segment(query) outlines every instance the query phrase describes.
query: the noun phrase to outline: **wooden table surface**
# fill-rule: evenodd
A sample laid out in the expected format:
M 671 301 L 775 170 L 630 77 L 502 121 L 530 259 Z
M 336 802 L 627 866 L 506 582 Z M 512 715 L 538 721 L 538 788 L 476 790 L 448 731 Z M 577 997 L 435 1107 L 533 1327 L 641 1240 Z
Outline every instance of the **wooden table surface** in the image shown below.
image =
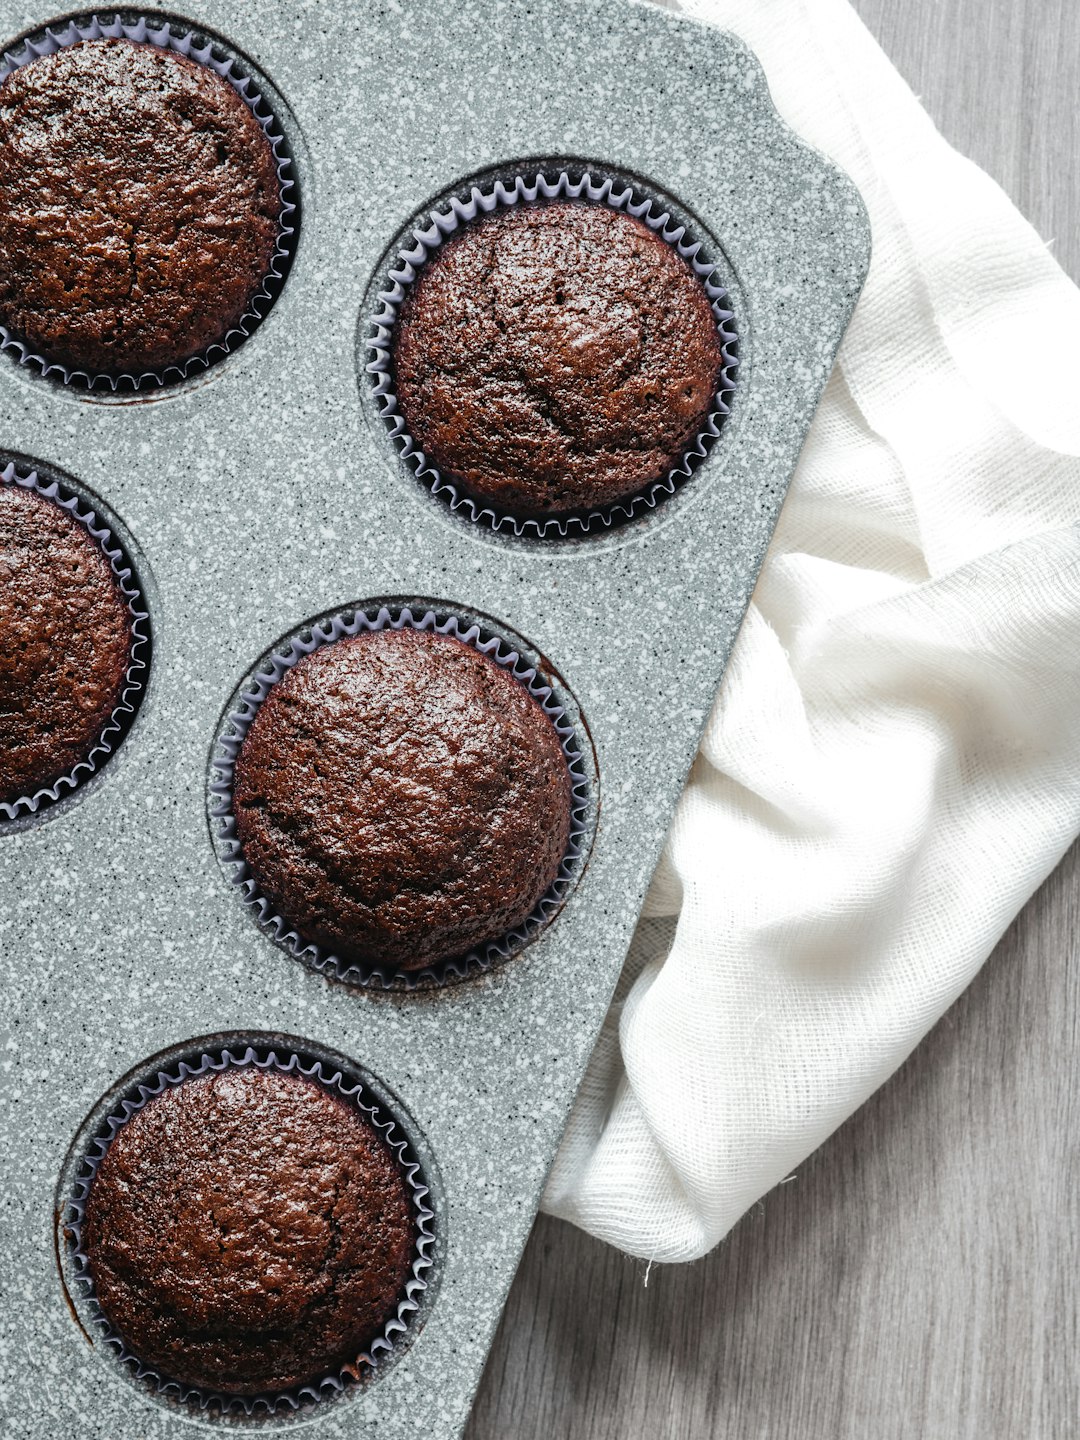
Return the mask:
M 645 1267 L 557 1221 L 539 1219 L 516 1281 L 467 1434 L 468 1440 L 972 1440 L 1067 1440 L 1080 1434 L 1080 1345 L 1076 1299 L 1080 1281 L 1080 1167 L 1077 1163 L 1080 845 L 1024 910 L 974 984 L 897 1075 L 784 1185 L 755 1207 L 720 1248 L 693 1267 L 653 1267 L 645 1287 Z M 1080 0 L 857 0 L 857 8 L 950 140 L 1000 181 L 1076 279 L 1080 272 Z

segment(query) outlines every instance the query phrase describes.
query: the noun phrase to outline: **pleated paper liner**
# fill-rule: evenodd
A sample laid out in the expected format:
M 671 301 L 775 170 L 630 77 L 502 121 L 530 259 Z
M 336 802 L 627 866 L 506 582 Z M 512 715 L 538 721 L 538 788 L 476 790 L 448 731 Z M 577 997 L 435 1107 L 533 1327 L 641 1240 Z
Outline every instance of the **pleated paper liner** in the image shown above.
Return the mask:
M 34 470 L 23 471 L 13 461 L 0 471 L 0 484 L 32 490 L 64 509 L 87 530 L 108 562 L 128 608 L 131 622 L 130 660 L 121 697 L 89 753 L 70 770 L 48 785 L 8 802 L 0 802 L 0 820 L 14 820 L 38 814 L 79 787 L 101 769 L 130 728 L 143 695 L 149 672 L 151 637 L 148 609 L 132 561 L 109 527 L 103 523 L 90 504 L 58 482 Z
M 251 1415 L 295 1412 L 342 1393 L 390 1358 L 406 1332 L 428 1286 L 435 1236 L 435 1215 L 428 1202 L 430 1192 L 401 1127 L 384 1105 L 368 1094 L 363 1085 L 327 1063 L 292 1051 L 281 1054 L 249 1044 L 240 1054 L 227 1048 L 201 1054 L 157 1072 L 109 1115 L 81 1160 L 65 1217 L 64 1229 L 79 1284 L 97 1334 L 115 1353 L 121 1363 L 159 1395 L 174 1399 L 199 1411 Z M 249 1066 L 298 1073 L 355 1105 L 378 1132 L 393 1153 L 409 1193 L 417 1233 L 412 1268 L 394 1315 L 367 1350 L 338 1370 L 294 1388 L 255 1396 L 240 1396 L 207 1390 L 173 1379 L 144 1363 L 112 1326 L 97 1304 L 87 1256 L 81 1245 L 86 1205 L 97 1171 L 113 1139 L 131 1117 L 168 1088 L 208 1073 Z
M 72 20 L 61 29 L 47 28 L 41 37 L 25 41 L 20 50 L 5 53 L 0 61 L 0 85 L 14 71 L 33 60 L 87 40 L 121 38 L 175 52 L 209 68 L 228 81 L 251 110 L 270 143 L 276 164 L 281 200 L 277 244 L 267 272 L 243 314 L 225 336 L 190 358 L 162 369 L 106 375 L 70 368 L 38 352 L 0 324 L 0 350 L 10 352 L 20 365 L 31 367 L 60 382 L 84 389 L 139 390 L 174 383 L 210 367 L 247 339 L 269 310 L 283 282 L 295 250 L 298 221 L 295 179 L 282 128 L 250 76 L 239 73 L 234 58 L 218 58 L 211 43 L 197 44 L 193 34 L 176 31 L 167 22 L 157 25 L 154 17 L 145 16 L 131 23 L 116 17 L 104 22 L 95 15 L 83 24 Z
M 412 230 L 412 244 L 400 250 L 390 266 L 387 288 L 378 292 L 379 309 L 371 318 L 365 347 L 371 357 L 366 365 L 378 409 L 399 452 L 421 481 L 457 515 L 496 532 L 538 539 L 578 537 L 608 530 L 651 511 L 687 481 L 718 437 L 729 412 L 737 365 L 737 336 L 726 290 L 717 279 L 716 263 L 708 258 L 702 241 L 690 235 L 653 196 L 622 178 L 585 173 L 576 179 L 565 170 L 537 173 L 530 179 L 514 174 L 472 188 L 467 199 L 451 198 L 444 209 L 431 211 L 429 223 Z M 470 223 L 499 209 L 562 199 L 606 205 L 640 220 L 675 249 L 696 274 L 709 299 L 721 341 L 723 362 L 719 387 L 702 429 L 667 473 L 635 493 L 604 506 L 547 517 L 521 517 L 472 496 L 434 464 L 409 433 L 394 388 L 393 359 L 394 335 L 402 305 L 422 270 L 446 241 Z
M 553 689 L 504 639 L 471 620 L 452 613 L 439 617 L 432 608 L 415 615 L 411 609 L 382 605 L 369 610 L 346 608 L 323 617 L 268 655 L 223 721 L 211 763 L 209 798 L 211 825 L 223 867 L 263 930 L 299 959 L 332 978 L 351 984 L 386 989 L 409 990 L 447 984 L 487 970 L 524 949 L 550 922 L 559 911 L 580 873 L 587 853 L 589 794 L 583 751 L 575 729 Z M 480 947 L 416 971 L 343 959 L 327 948 L 303 938 L 260 891 L 244 859 L 232 808 L 235 761 L 258 709 L 281 678 L 303 657 L 346 636 L 406 627 L 455 637 L 474 648 L 512 675 L 540 704 L 557 731 L 572 781 L 571 829 L 567 848 L 555 880 L 522 925 Z

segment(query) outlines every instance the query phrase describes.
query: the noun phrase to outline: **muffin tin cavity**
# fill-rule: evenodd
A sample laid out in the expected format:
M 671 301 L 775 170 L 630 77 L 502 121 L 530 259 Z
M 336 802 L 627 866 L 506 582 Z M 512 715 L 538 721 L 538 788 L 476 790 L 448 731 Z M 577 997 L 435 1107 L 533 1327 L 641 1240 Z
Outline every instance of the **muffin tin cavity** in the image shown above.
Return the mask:
M 730 269 L 718 244 L 679 202 L 642 179 L 603 163 L 527 160 L 468 177 L 431 200 L 398 235 L 380 265 L 369 289 L 358 344 L 361 393 L 371 419 L 397 452 L 395 467 L 408 467 L 445 512 L 476 527 L 480 534 L 550 543 L 604 534 L 653 513 L 661 502 L 682 489 L 720 438 L 739 386 L 739 348 Z M 444 243 L 474 223 L 515 208 L 567 201 L 607 207 L 641 222 L 678 252 L 698 279 L 711 306 L 723 357 L 718 389 L 700 430 L 667 472 L 626 497 L 594 507 L 532 517 L 515 515 L 494 503 L 471 496 L 426 454 L 409 431 L 396 390 L 394 348 L 403 306 Z M 536 398 L 542 414 L 547 414 L 546 401 Z
M 101 18 L 92 13 L 56 22 L 8 44 L 0 61 L 0 84 L 30 62 L 55 55 L 78 43 L 125 40 L 178 56 L 212 72 L 230 85 L 256 120 L 269 144 L 269 156 L 259 162 L 273 168 L 280 197 L 275 233 L 264 234 L 258 239 L 258 268 L 245 304 L 235 294 L 225 315 L 235 315 L 224 334 L 204 333 L 201 350 L 167 362 L 133 365 L 126 360 L 95 373 L 92 364 L 63 361 L 61 342 L 56 353 L 0 324 L 0 348 L 27 374 L 42 375 L 69 393 L 85 398 L 118 398 L 138 392 L 152 399 L 205 372 L 243 344 L 265 317 L 284 284 L 297 247 L 300 217 L 299 193 L 289 135 L 296 133 L 295 122 L 283 123 L 284 103 L 254 65 L 227 43 L 171 16 L 126 11 Z M 134 270 L 128 293 L 139 294 L 141 269 L 157 275 L 162 264 L 168 265 L 169 246 L 176 247 L 183 224 L 170 233 L 155 211 L 165 202 L 140 200 L 154 220 L 140 220 L 140 211 L 133 212 L 126 241 L 131 255 L 126 261 L 118 250 L 102 253 L 102 277 L 118 295 L 116 267 L 128 263 Z M 232 143 L 222 135 L 207 174 L 228 177 Z M 205 282 L 211 287 L 233 282 L 227 268 L 220 265 Z M 65 279 L 64 291 L 95 284 L 90 274 Z M 110 345 L 124 333 L 126 311 L 117 310 Z M 140 257 L 139 230 L 146 228 L 148 252 Z M 163 324 L 167 318 L 164 312 L 146 323 Z M 50 294 L 50 306 L 65 297 Z M 258 223 L 266 226 L 270 217 L 264 214 Z M 189 293 L 190 279 L 178 293 Z M 68 265 L 82 264 L 77 255 Z M 250 136 L 241 142 L 250 148 Z M 209 233 L 215 232 L 212 215 Z M 153 282 L 146 293 L 153 296 Z M 220 183 L 237 185 L 226 178 Z
M 410 1345 L 435 1299 L 438 1195 L 437 1171 L 422 1136 L 398 1100 L 358 1063 L 317 1043 L 290 1036 L 260 1032 L 231 1032 L 189 1041 L 152 1057 L 130 1072 L 102 1097 L 76 1134 L 60 1178 L 57 1199 L 57 1250 L 62 1282 L 77 1322 L 96 1341 L 94 1350 L 145 1394 L 173 1406 L 178 1403 L 195 1414 L 239 1424 L 301 1418 L 391 1367 Z M 305 1078 L 356 1109 L 381 1136 L 392 1155 L 406 1194 L 414 1231 L 413 1258 L 394 1315 L 366 1351 L 332 1373 L 292 1389 L 249 1396 L 216 1393 L 174 1380 L 141 1361 L 107 1320 L 95 1296 L 88 1258 L 83 1246 L 87 1202 L 96 1174 L 112 1142 L 127 1122 L 151 1100 L 197 1077 L 251 1068 Z
M 329 977 L 354 985 L 401 991 L 435 988 L 487 971 L 522 951 L 555 919 L 583 871 L 591 845 L 598 800 L 595 762 L 578 705 L 548 664 L 506 626 L 459 607 L 436 601 L 392 599 L 367 602 L 327 613 L 289 634 L 259 661 L 228 703 L 211 755 L 208 785 L 208 808 L 211 834 L 223 871 L 263 932 L 293 955 Z M 428 631 L 460 640 L 494 662 L 532 695 L 552 722 L 569 770 L 571 803 L 569 840 L 556 877 L 525 921 L 498 938 L 462 954 L 411 970 L 349 960 L 299 934 L 261 891 L 244 857 L 233 806 L 236 760 L 259 708 L 280 681 L 302 658 L 345 637 L 388 630 Z
M 563 1130 L 619 983 L 638 915 L 819 398 L 867 270 L 870 232 L 856 188 L 775 114 L 760 64 L 736 37 L 659 6 L 615 0 L 510 0 L 486 7 L 484 43 L 478 46 L 475 5 L 365 0 L 325 17 L 291 0 L 197 0 L 186 16 L 147 10 L 143 23 L 211 50 L 273 112 L 304 204 L 263 325 L 181 374 L 107 384 L 48 370 L 9 344 L 0 360 L 1 441 L 20 478 L 54 481 L 117 540 L 148 611 L 141 707 L 116 763 L 0 823 L 0 962 L 11 1062 L 3 1239 L 5 1336 L 0 1371 L 10 1432 L 30 1440 L 177 1440 L 194 1431 L 301 1427 L 320 1440 L 458 1440 Z M 437 1227 L 409 1312 L 367 1381 L 226 1410 L 144 1374 L 105 1339 L 77 1259 L 77 1201 L 115 1121 L 180 1069 L 249 1050 L 351 1076 L 406 1136 Z M 472 515 L 401 455 L 374 358 L 390 275 L 435 221 L 540 173 L 546 182 L 622 186 L 714 268 L 738 347 L 722 424 L 653 504 L 560 529 Z M 265 728 L 299 685 L 296 658 L 359 631 L 400 623 L 467 634 L 505 662 L 489 694 L 527 685 L 557 720 L 572 784 L 576 834 L 553 890 L 520 933 L 431 974 L 362 973 L 307 945 L 255 893 L 232 823 L 233 767 L 248 724 Z M 0 2 L 0 32 L 13 59 L 95 18 Z M 491 934 L 537 892 L 480 858 L 438 893 L 493 896 Z M 533 794 L 557 795 L 560 824 L 532 874 L 546 883 L 564 833 L 566 789 L 536 783 Z M 717 363 L 686 402 L 687 427 L 662 453 L 666 461 L 698 423 Z M 310 1369 L 258 1370 L 259 1384 L 317 1373 L 345 1353 L 320 1347 Z M 143 1340 L 101 1269 L 101 1295 L 132 1341 Z M 100 29 L 139 25 L 139 9 L 101 12 Z M 376 879 L 396 873 L 374 844 L 342 845 L 340 855 L 381 854 Z M 467 818 L 458 827 L 468 856 L 490 853 Z M 227 1389 L 237 1371 L 183 1369 Z M 478 739 L 468 754 L 531 755 Z M 243 817 L 271 787 L 250 789 L 244 761 Z M 441 940 L 393 961 L 450 953 Z M 280 891 L 246 822 L 252 858 Z M 548 734 L 546 776 L 564 779 Z M 508 825 L 517 855 L 542 856 Z M 712 335 L 697 293 L 698 335 Z
M 0 487 L 12 487 L 33 492 L 57 505 L 84 528 L 106 560 L 128 611 L 130 631 L 129 663 L 117 701 L 94 742 L 80 760 L 59 777 L 9 801 L 0 801 L 0 831 L 35 822 L 63 809 L 76 792 L 81 795 L 117 751 L 134 724 L 145 695 L 149 679 L 152 650 L 152 633 L 146 586 L 131 556 L 131 546 L 123 526 L 102 502 L 76 482 L 42 463 L 0 455 Z

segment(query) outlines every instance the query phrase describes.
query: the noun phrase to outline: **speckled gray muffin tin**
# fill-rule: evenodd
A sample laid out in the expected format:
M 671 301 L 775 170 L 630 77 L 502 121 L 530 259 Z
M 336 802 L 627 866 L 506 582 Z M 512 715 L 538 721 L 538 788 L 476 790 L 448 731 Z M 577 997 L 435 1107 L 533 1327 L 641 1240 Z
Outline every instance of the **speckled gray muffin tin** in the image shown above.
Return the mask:
M 155 1440 L 207 1429 L 304 1427 L 320 1437 L 447 1440 L 459 1435 L 562 1128 L 629 943 L 636 916 L 814 409 L 868 264 L 866 212 L 851 184 L 777 120 L 758 64 L 735 38 L 632 0 L 410 0 L 405 6 L 360 0 L 326 18 L 282 0 L 195 0 L 187 14 L 252 61 L 295 156 L 303 218 L 295 262 L 280 297 L 248 341 L 202 375 L 145 399 L 76 394 L 0 355 L 0 450 L 71 474 L 113 510 L 149 601 L 155 645 L 148 691 L 131 733 L 98 775 L 69 798 L 0 832 L 0 952 L 5 1000 L 3 1225 L 5 1283 L 0 1316 L 0 1433 L 37 1440 Z M 595 754 L 599 810 L 590 862 L 562 912 L 524 952 L 480 977 L 432 992 L 404 996 L 332 983 L 282 950 L 254 924 L 218 865 L 205 814 L 209 754 L 227 702 L 259 656 L 307 619 L 343 605 L 396 596 L 459 607 L 524 638 L 579 707 Z M 104 1114 L 126 1074 L 200 1036 L 221 1045 L 257 1031 L 350 1057 L 372 1077 L 386 1106 L 405 1120 L 431 1189 L 438 1230 L 431 1289 L 406 1342 L 377 1377 L 294 1417 L 210 1419 L 151 1393 L 83 1335 L 61 1285 L 55 1225 L 89 1121 Z M 694 477 L 651 513 L 601 535 L 543 543 L 490 532 L 448 511 L 407 469 L 377 414 L 362 348 L 387 257 L 412 219 L 474 176 L 579 161 L 672 200 L 717 257 L 739 334 L 740 366 L 730 419 Z M 0 26 L 8 40 L 57 17 L 2 0 Z

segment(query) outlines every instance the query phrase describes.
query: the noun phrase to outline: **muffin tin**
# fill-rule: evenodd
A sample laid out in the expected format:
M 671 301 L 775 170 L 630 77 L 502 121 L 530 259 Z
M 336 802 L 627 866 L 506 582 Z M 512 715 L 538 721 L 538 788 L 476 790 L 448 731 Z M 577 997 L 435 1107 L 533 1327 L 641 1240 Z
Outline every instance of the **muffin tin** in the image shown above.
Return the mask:
M 0 355 L 3 460 L 56 468 L 102 499 L 117 519 L 150 611 L 154 646 L 149 685 L 130 734 L 90 783 L 40 813 L 0 825 L 0 940 L 6 1005 L 4 1236 L 7 1276 L 0 1355 L 10 1433 L 36 1440 L 153 1440 L 204 1430 L 305 1428 L 322 1437 L 446 1440 L 459 1435 L 564 1122 L 617 978 L 639 907 L 813 412 L 866 271 L 870 238 L 864 210 L 851 182 L 796 140 L 774 113 L 758 63 L 733 37 L 629 0 L 411 0 L 407 6 L 363 0 L 325 19 L 286 0 L 198 0 L 186 17 L 255 77 L 293 152 L 302 219 L 294 265 L 270 312 L 245 343 L 198 376 L 139 395 L 76 391 Z M 228 704 L 261 657 L 316 616 L 383 603 L 471 617 L 512 644 L 555 690 L 583 741 L 591 850 L 561 908 L 531 943 L 481 974 L 409 992 L 343 984 L 298 961 L 258 927 L 219 864 L 206 808 L 213 756 Z M 705 244 L 731 300 L 740 357 L 730 416 L 692 477 L 652 510 L 597 533 L 543 540 L 479 526 L 428 492 L 393 445 L 367 368 L 371 318 L 402 238 L 450 193 L 466 198 L 477 178 L 553 171 L 608 174 L 659 200 Z M 419 1311 L 370 1378 L 309 1406 L 223 1415 L 194 1408 L 136 1378 L 94 1334 L 63 1227 L 84 1155 L 117 1103 L 175 1059 L 250 1043 L 348 1060 L 410 1140 L 434 1211 L 433 1266 Z M 4 2 L 0 19 L 9 41 L 58 18 Z

